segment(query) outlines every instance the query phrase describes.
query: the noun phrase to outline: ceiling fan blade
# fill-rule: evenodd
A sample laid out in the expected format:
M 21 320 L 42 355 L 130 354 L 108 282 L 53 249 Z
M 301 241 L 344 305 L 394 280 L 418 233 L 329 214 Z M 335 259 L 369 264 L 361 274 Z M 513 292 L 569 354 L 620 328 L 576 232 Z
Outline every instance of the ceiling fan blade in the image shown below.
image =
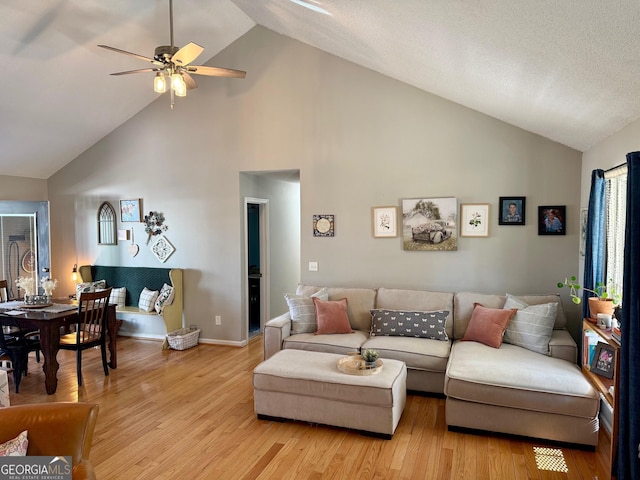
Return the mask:
M 181 74 L 185 82 L 187 89 L 190 90 L 197 88 L 198 88 L 198 86 L 194 79 L 187 72 L 183 71 L 182 70 Z
M 137 73 L 152 72 L 160 71 L 160 69 L 152 68 L 148 68 L 144 69 L 140 69 L 136 70 L 126 71 L 111 73 L 110 75 L 118 76 L 119 75 L 133 74 Z
M 197 44 L 190 42 L 190 43 L 181 48 L 171 57 L 171 61 L 179 66 L 186 66 L 194 60 L 204 51 L 203 47 Z
M 183 68 L 189 73 L 202 75 L 222 77 L 242 78 L 246 78 L 246 72 L 238 70 L 224 68 L 204 66 L 189 66 Z
M 120 53 L 135 57 L 144 61 L 146 61 L 154 64 L 160 66 L 164 65 L 163 63 L 156 60 L 152 58 L 140 55 L 126 51 L 113 47 L 105 45 L 98 45 L 99 47 L 119 53 Z

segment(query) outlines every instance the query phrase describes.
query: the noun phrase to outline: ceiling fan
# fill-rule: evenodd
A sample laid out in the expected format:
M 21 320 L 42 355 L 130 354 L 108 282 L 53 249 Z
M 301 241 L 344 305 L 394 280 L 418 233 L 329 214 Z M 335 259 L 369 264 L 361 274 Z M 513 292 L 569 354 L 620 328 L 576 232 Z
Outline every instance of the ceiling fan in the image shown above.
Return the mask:
M 195 89 L 198 85 L 190 74 L 221 77 L 245 78 L 247 72 L 238 70 L 198 65 L 190 65 L 205 49 L 201 46 L 191 42 L 181 48 L 174 46 L 173 21 L 173 0 L 169 0 L 170 32 L 170 46 L 156 46 L 153 58 L 148 57 L 105 45 L 98 45 L 99 47 L 119 53 L 129 55 L 150 63 L 155 66 L 148 68 L 112 73 L 111 75 L 123 75 L 148 72 L 155 72 L 154 85 L 154 91 L 158 93 L 165 93 L 170 85 L 171 101 L 171 109 L 174 105 L 174 96 L 186 96 L 187 90 Z

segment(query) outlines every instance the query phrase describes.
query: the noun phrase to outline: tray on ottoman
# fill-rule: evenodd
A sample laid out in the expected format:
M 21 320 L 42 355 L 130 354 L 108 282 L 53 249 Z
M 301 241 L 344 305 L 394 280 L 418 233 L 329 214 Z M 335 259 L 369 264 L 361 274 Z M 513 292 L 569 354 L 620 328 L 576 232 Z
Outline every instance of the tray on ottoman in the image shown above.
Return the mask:
M 288 349 L 278 352 L 255 368 L 253 375 L 254 397 L 254 409 L 259 418 L 282 418 L 354 429 L 386 438 L 392 438 L 406 404 L 406 367 L 403 361 L 384 359 L 384 368 L 378 374 L 369 376 L 349 375 L 338 370 L 338 361 L 344 356 L 336 354 Z

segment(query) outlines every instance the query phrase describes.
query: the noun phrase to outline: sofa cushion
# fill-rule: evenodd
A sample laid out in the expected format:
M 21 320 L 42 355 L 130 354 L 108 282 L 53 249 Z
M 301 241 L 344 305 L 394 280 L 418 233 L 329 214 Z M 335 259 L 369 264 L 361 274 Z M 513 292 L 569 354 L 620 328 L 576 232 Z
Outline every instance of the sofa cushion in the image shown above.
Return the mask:
M 369 331 L 371 324 L 371 317 L 369 310 L 375 308 L 376 289 L 356 288 L 327 287 L 328 295 L 328 300 L 338 300 L 346 297 L 348 303 L 348 307 L 347 311 L 351 327 L 355 330 Z M 325 287 L 312 286 L 299 284 L 295 294 L 310 296 Z
M 328 300 L 328 292 L 326 288 L 321 289 L 309 296 L 298 294 L 285 294 L 284 296 L 289 308 L 291 319 L 291 334 L 306 333 L 313 333 L 316 329 L 316 312 L 312 297 L 316 297 L 322 300 Z
M 368 338 L 368 332 L 355 330 L 352 334 L 328 335 L 317 335 L 313 333 L 306 333 L 293 335 L 286 337 L 283 341 L 283 348 L 287 349 L 291 348 L 300 350 L 315 351 L 331 353 L 347 354 L 359 351 L 361 346 Z
M 329 301 L 331 300 L 324 301 L 312 296 L 316 312 L 316 318 L 317 326 L 316 335 L 325 334 L 342 334 L 353 333 L 349 321 L 347 313 L 347 307 L 348 303 L 346 298 L 339 300 Z
M 389 358 L 404 361 L 409 369 L 420 370 L 431 372 L 444 372 L 446 368 L 449 356 L 451 343 L 450 341 L 442 341 L 423 338 L 380 336 L 370 338 L 363 343 L 362 349 L 370 348 L 378 351 L 382 359 Z
M 503 341 L 507 343 L 513 344 L 544 355 L 550 355 L 549 343 L 552 334 L 557 312 L 558 302 L 535 305 L 529 305 L 512 296 L 507 293 L 507 299 L 503 308 L 508 309 L 516 308 L 517 312 L 513 318 L 509 323 L 505 331 Z
M 463 337 L 473 311 L 473 306 L 475 302 L 490 308 L 502 309 L 506 300 L 506 295 L 497 295 L 467 292 L 459 292 L 454 295 L 454 316 L 453 326 L 454 330 L 452 335 L 454 339 L 459 339 Z M 516 296 L 517 299 L 530 305 L 535 305 L 547 303 L 558 302 L 557 314 L 554 326 L 555 329 L 562 329 L 566 328 L 566 318 L 559 295 L 555 294 L 549 294 L 547 295 L 522 295 Z
M 517 346 L 504 343 L 498 350 L 479 343 L 458 341 L 453 343 L 447 368 L 445 382 L 445 395 L 461 400 L 491 405 L 586 418 L 594 418 L 599 410 L 599 396 L 577 366 L 566 361 L 538 354 Z
M 508 324 L 516 313 L 518 309 L 512 309 L 508 310 L 488 308 L 476 303 L 473 311 L 472 316 L 462 341 L 472 341 L 479 342 L 494 348 L 499 348 L 503 341 L 504 332 Z
M 449 312 L 445 310 L 431 311 L 413 311 L 378 309 L 371 310 L 372 319 L 371 336 L 400 336 L 426 338 L 443 341 L 448 341 L 445 327 Z

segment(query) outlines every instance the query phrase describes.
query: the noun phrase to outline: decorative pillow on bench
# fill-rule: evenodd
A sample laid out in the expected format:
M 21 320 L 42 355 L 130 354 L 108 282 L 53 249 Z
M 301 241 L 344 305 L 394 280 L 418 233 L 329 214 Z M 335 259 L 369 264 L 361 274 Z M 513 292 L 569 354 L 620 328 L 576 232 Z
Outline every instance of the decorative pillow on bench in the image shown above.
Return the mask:
M 126 287 L 120 287 L 118 288 L 112 288 L 110 296 L 109 303 L 116 304 L 120 308 L 125 307 L 126 299 Z
M 444 310 L 436 311 L 409 311 L 378 309 L 369 310 L 372 316 L 372 323 L 370 336 L 398 336 L 426 338 L 443 341 L 447 341 L 448 337 L 446 331 L 446 322 L 449 312 Z
M 173 287 L 165 283 L 160 291 L 158 296 L 155 302 L 154 306 L 157 313 L 162 314 L 163 310 L 166 305 L 171 305 L 174 299 L 175 292 Z
M 150 312 L 154 311 L 156 299 L 157 300 L 159 293 L 156 289 L 153 291 L 145 287 L 141 293 L 139 299 L 138 305 L 139 309 L 146 312 Z
M 100 280 L 93 282 L 85 282 L 76 284 L 76 298 L 79 300 L 81 293 L 91 293 L 102 289 L 106 289 L 106 280 Z

